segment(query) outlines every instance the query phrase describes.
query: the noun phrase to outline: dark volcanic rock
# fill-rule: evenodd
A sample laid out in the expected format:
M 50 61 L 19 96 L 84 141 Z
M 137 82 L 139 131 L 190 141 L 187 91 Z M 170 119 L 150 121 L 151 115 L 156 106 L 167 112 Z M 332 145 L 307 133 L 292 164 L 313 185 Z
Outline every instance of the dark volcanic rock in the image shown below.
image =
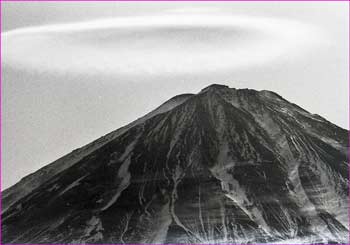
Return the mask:
M 347 207 L 348 175 L 347 151 L 348 145 L 348 132 L 327 121 L 318 115 L 314 115 L 287 101 L 277 94 L 269 91 L 241 90 L 232 89 L 222 85 L 211 85 L 196 95 L 188 94 L 174 97 L 146 116 L 91 143 L 73 152 L 27 177 L 3 193 L 2 233 L 3 243 L 272 243 L 310 243 L 347 242 L 349 229 Z

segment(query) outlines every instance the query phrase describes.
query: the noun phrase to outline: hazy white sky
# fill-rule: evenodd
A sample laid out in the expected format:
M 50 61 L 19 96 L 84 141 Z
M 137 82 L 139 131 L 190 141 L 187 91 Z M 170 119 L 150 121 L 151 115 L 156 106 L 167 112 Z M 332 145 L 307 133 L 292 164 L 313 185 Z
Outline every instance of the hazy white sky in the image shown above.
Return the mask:
M 16 183 L 19 179 L 71 151 L 141 116 L 171 97 L 181 93 L 196 92 L 211 83 L 221 83 L 234 87 L 272 90 L 313 113 L 319 114 L 343 128 L 348 128 L 348 2 L 98 2 L 2 2 L 3 91 L 3 130 L 2 187 L 6 188 Z

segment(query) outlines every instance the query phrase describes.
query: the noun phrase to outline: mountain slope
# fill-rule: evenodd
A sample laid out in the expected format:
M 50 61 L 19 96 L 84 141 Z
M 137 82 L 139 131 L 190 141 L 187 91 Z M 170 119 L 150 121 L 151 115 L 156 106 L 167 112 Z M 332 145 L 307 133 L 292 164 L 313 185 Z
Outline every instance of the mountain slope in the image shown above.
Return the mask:
M 3 242 L 12 243 L 249 243 L 297 241 L 298 243 L 347 242 L 349 230 L 347 208 L 348 174 L 347 154 L 348 132 L 318 116 L 311 114 L 270 91 L 238 90 L 221 85 L 211 85 L 197 94 L 175 97 L 153 112 L 129 125 L 101 138 L 92 148 L 83 147 L 75 158 L 67 164 L 50 164 L 52 171 L 45 178 L 45 168 L 33 174 L 31 183 L 36 183 L 26 188 L 25 180 L 6 191 L 3 203 L 7 205 L 2 215 Z
M 157 108 L 146 115 L 125 126 L 106 135 L 81 148 L 75 150 L 32 174 L 28 175 L 15 185 L 2 193 L 2 211 L 6 210 L 11 205 L 57 174 L 73 165 L 79 161 L 84 157 L 117 137 L 130 128 L 137 125 L 154 116 L 160 113 L 163 113 L 173 108 L 182 103 L 192 96 L 194 94 L 181 94 L 170 99 Z

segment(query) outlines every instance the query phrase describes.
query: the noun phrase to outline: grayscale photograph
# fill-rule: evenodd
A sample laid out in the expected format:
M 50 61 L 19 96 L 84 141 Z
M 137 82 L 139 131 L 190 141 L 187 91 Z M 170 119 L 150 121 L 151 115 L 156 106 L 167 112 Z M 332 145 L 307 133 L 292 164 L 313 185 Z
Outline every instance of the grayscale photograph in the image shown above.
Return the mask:
M 237 1 L 180 1 L 176 2 L 158 1 L 133 2 L 111 1 L 14 1 L 1 2 L 1 244 L 349 244 L 349 1 L 277 2 Z

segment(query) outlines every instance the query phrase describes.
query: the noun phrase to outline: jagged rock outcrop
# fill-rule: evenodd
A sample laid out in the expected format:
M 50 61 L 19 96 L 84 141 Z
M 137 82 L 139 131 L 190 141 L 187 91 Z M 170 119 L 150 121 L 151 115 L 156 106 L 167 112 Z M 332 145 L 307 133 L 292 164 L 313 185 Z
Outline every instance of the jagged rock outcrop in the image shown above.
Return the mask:
M 321 117 L 310 113 L 270 91 L 258 91 L 246 89 L 234 89 L 221 85 L 211 85 L 195 95 L 187 94 L 174 97 L 152 112 L 130 124 L 107 135 L 73 152 L 27 177 L 3 193 L 2 234 L 3 243 L 273 243 L 348 243 L 348 219 L 348 131 L 340 128 Z

